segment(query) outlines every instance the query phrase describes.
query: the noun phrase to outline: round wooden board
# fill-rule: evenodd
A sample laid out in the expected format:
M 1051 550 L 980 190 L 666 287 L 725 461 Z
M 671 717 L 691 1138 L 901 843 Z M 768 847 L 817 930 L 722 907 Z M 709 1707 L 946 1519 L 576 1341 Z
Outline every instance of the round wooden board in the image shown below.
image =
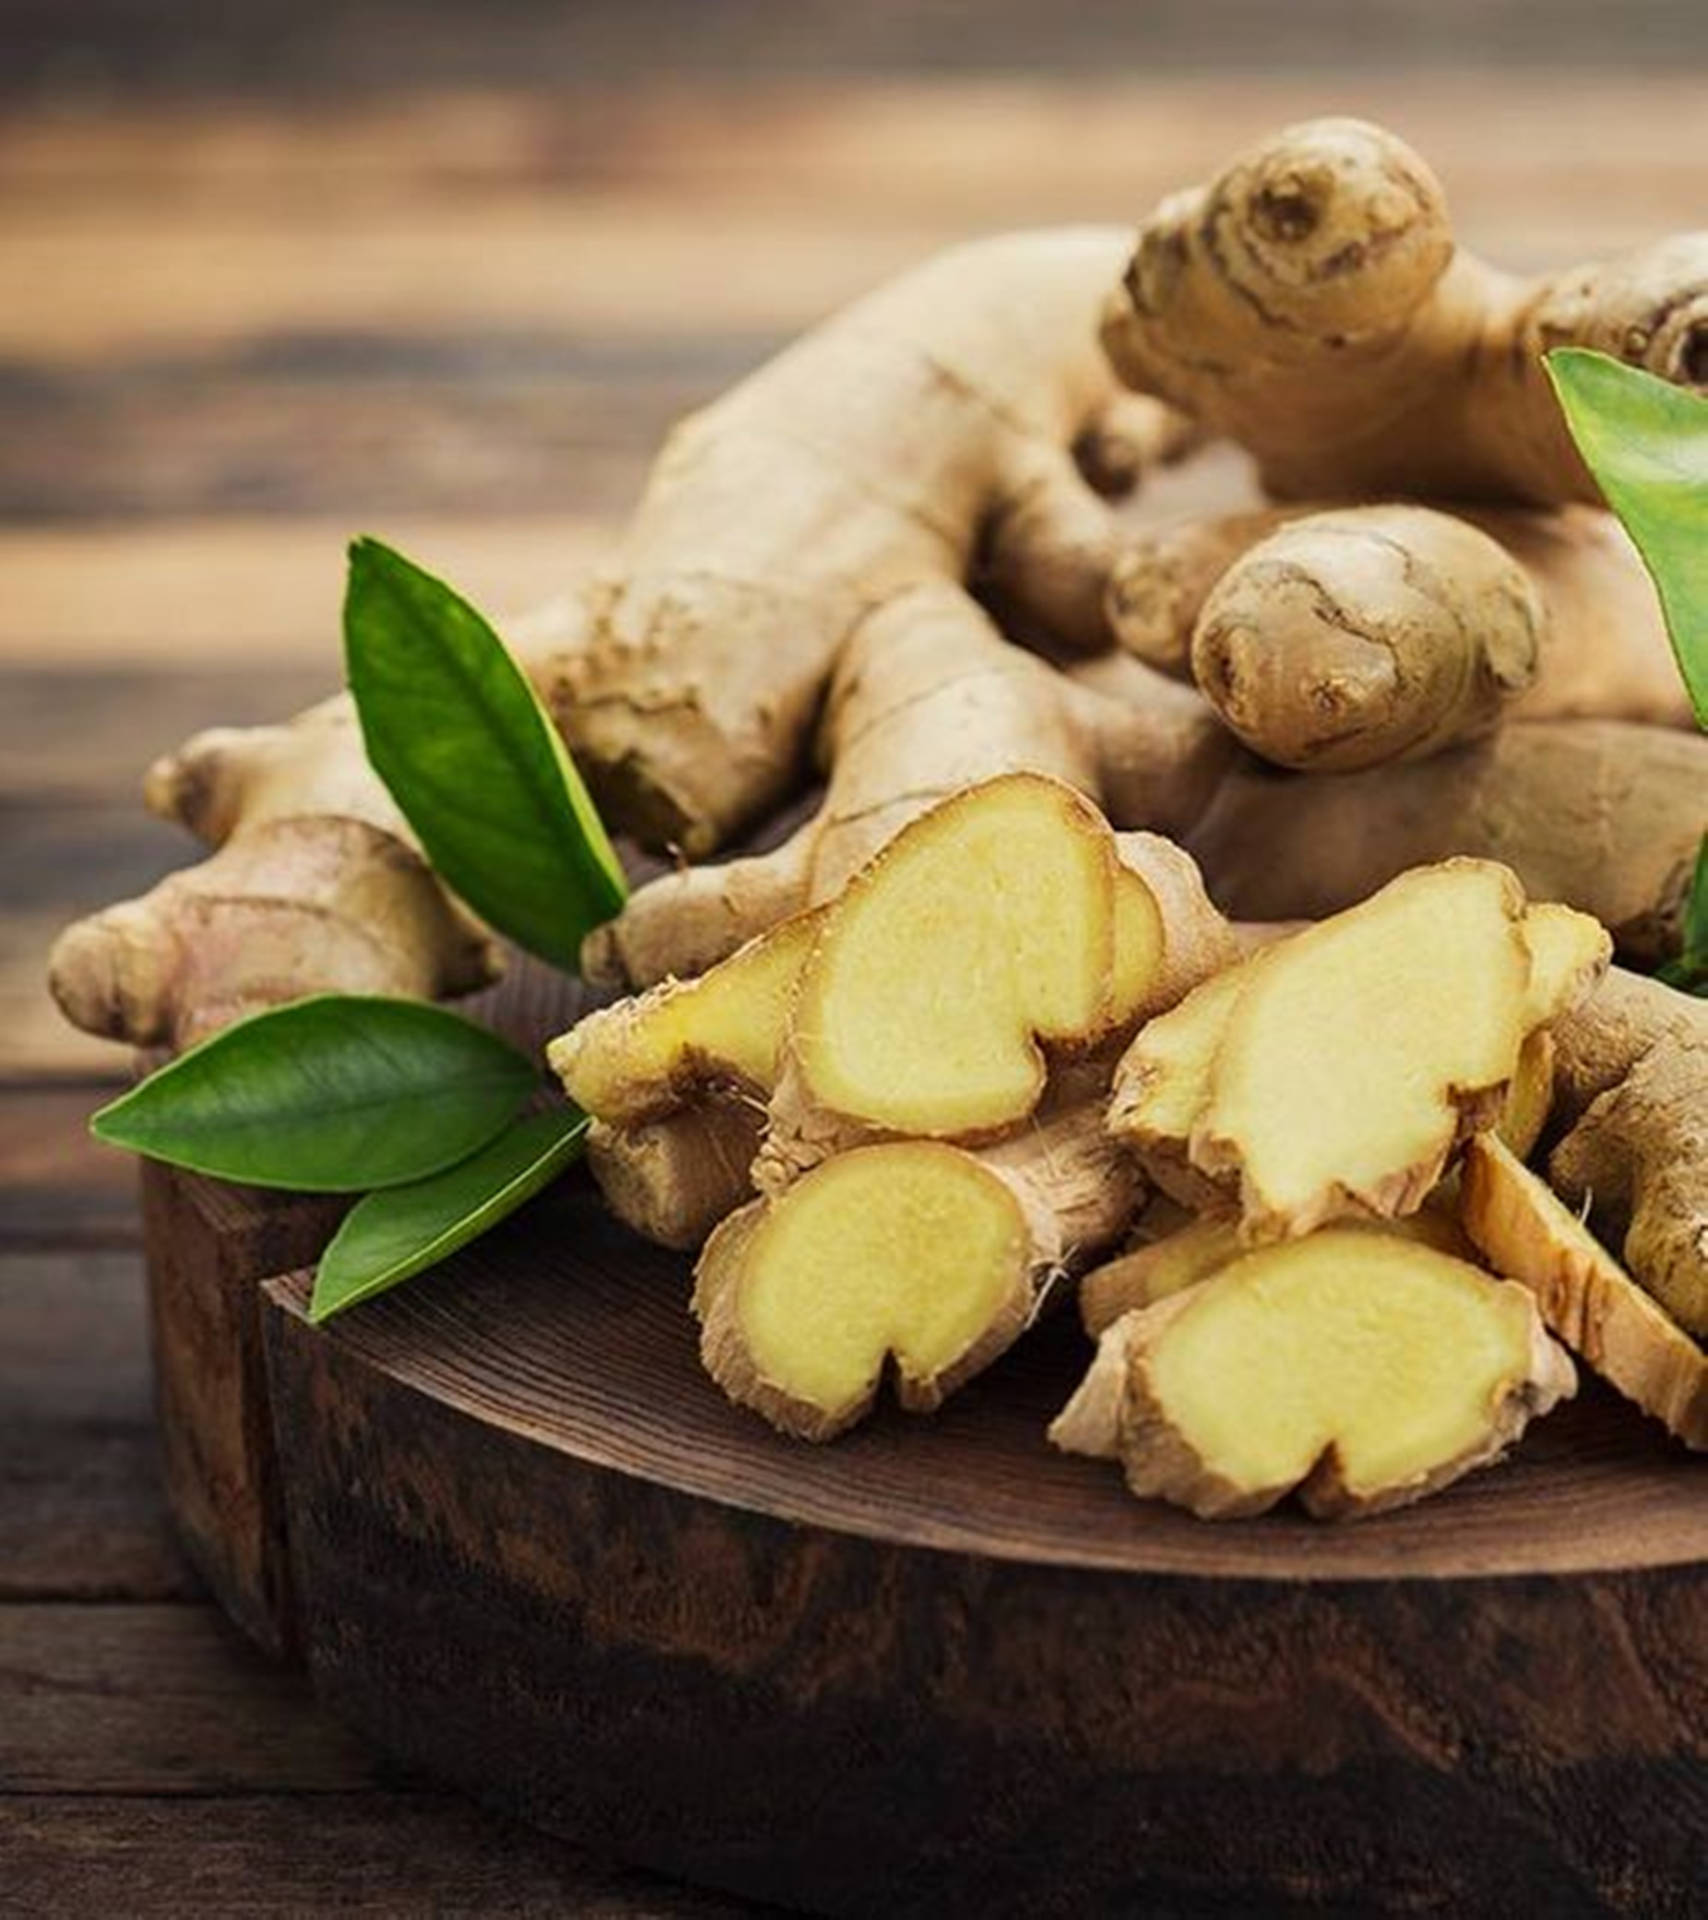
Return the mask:
M 726 1402 L 698 1368 L 685 1265 L 623 1234 L 579 1180 L 437 1272 L 318 1331 L 305 1321 L 306 1276 L 268 1284 L 268 1375 L 304 1644 L 323 1697 L 400 1757 L 534 1820 L 672 1873 L 795 1905 L 846 1913 L 1690 1912 L 1708 1837 L 1708 1514 L 1701 1463 L 1598 1387 L 1536 1427 L 1512 1461 L 1407 1512 L 1333 1529 L 1290 1513 L 1219 1527 L 1126 1495 L 1115 1469 L 1053 1453 L 1043 1435 L 1090 1353 L 1070 1314 L 1057 1316 L 929 1420 L 891 1409 L 827 1449 L 787 1442 Z

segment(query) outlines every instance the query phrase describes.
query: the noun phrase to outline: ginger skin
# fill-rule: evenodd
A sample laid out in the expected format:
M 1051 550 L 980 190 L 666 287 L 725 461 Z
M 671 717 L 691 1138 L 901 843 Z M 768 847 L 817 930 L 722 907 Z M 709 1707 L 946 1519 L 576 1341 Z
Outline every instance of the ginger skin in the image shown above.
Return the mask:
M 962 586 L 976 570 L 991 573 L 1043 628 L 1072 649 L 1108 644 L 1101 596 L 1115 544 L 1112 519 L 1074 461 L 1075 445 L 1088 449 L 1087 468 L 1119 491 L 1177 442 L 1179 422 L 1152 402 L 1135 411 L 1097 349 L 1096 313 L 1130 240 L 1118 229 L 1077 228 L 999 237 L 948 250 L 841 311 L 670 434 L 625 537 L 581 592 L 563 644 L 537 661 L 535 676 L 603 810 L 623 830 L 698 858 L 753 824 L 783 797 L 801 772 L 812 719 L 842 643 L 880 608 L 922 586 Z
M 1198 626 L 1213 592 L 1222 600 L 1220 624 L 1227 624 L 1229 596 L 1248 609 L 1253 599 L 1247 565 L 1261 554 L 1291 595 L 1315 599 L 1314 617 L 1272 634 L 1276 655 L 1311 672 L 1361 660 L 1367 647 L 1384 647 L 1397 620 L 1456 662 L 1474 658 L 1479 636 L 1465 625 L 1496 619 L 1510 636 L 1534 624 L 1538 659 L 1532 682 L 1500 703 L 1505 718 L 1519 720 L 1599 717 L 1689 728 L 1694 719 L 1647 570 L 1615 517 L 1601 509 L 1573 504 L 1549 511 L 1484 506 L 1456 507 L 1452 513 L 1395 507 L 1338 508 L 1301 504 L 1168 524 L 1136 535 L 1117 561 L 1109 587 L 1110 617 L 1123 647 L 1159 671 L 1190 679 Z M 1471 597 L 1450 576 L 1465 563 L 1467 526 L 1492 540 L 1508 557 L 1511 571 L 1502 574 L 1472 548 L 1469 574 L 1484 585 Z M 1305 764 L 1264 746 L 1262 717 L 1248 744 L 1279 764 Z M 1307 527 L 1339 530 L 1332 544 L 1299 541 Z M 1520 604 L 1529 598 L 1538 608 L 1534 620 L 1519 620 Z M 1384 549 L 1400 573 L 1399 583 L 1380 567 Z
M 1708 1337 L 1708 1003 L 1649 979 L 1614 968 L 1589 1000 L 1555 1029 L 1558 1054 L 1554 1126 L 1564 1128 L 1548 1160 L 1549 1183 L 1574 1207 L 1589 1203 L 1596 1230 L 1621 1250 L 1625 1265 L 1681 1326 L 1700 1339 Z
M 1489 733 L 1533 683 L 1539 671 L 1544 613 L 1527 575 L 1496 543 L 1463 521 L 1420 507 L 1362 507 L 1311 515 L 1286 524 L 1242 554 L 1211 589 L 1192 629 L 1192 677 L 1231 730 L 1246 746 L 1278 766 L 1337 773 L 1431 755 L 1450 743 Z
M 1354 1518 L 1413 1502 L 1503 1454 L 1532 1418 L 1576 1390 L 1569 1357 L 1547 1337 L 1530 1295 L 1408 1235 L 1337 1226 L 1244 1256 L 1200 1283 L 1118 1319 L 1104 1332 L 1086 1380 L 1050 1431 L 1063 1449 L 1120 1461 L 1135 1494 L 1165 1498 L 1208 1519 L 1263 1513 L 1292 1491 L 1316 1518 Z
M 1222 908 L 1239 920 L 1317 919 L 1348 907 L 1408 869 L 1458 855 L 1500 861 L 1512 869 L 1532 899 L 1564 901 L 1603 922 L 1626 960 L 1651 964 L 1679 952 L 1689 882 L 1708 817 L 1708 737 L 1662 728 L 1588 720 L 1526 723 L 1420 761 L 1322 779 L 1267 768 L 1253 759 L 1237 764 L 1225 775 L 1209 808 L 1183 838 Z
M 1601 349 L 1682 386 L 1701 386 L 1708 367 L 1708 234 L 1680 235 L 1619 260 L 1522 282 L 1455 248 L 1440 184 L 1420 159 L 1392 135 L 1360 121 L 1327 118 L 1291 127 L 1239 155 L 1209 185 L 1171 196 L 1144 222 L 1122 283 L 1105 308 L 1102 336 L 1116 370 L 1134 390 L 1169 400 L 1207 429 L 1234 439 L 1255 454 L 1264 486 L 1277 498 L 1478 499 L 1545 506 L 1600 497 L 1569 436 L 1542 367 L 1542 352 L 1567 343 Z
M 145 897 L 116 904 L 66 929 L 50 956 L 50 985 L 64 1013 L 82 1029 L 143 1046 L 185 1047 L 243 1016 L 322 987 L 348 992 L 438 999 L 474 991 L 497 976 L 497 946 L 427 867 L 394 804 L 367 766 L 352 709 L 340 698 L 311 709 L 287 726 L 206 731 L 150 768 L 145 791 L 151 811 L 182 823 L 218 848 L 209 860 L 169 875 Z

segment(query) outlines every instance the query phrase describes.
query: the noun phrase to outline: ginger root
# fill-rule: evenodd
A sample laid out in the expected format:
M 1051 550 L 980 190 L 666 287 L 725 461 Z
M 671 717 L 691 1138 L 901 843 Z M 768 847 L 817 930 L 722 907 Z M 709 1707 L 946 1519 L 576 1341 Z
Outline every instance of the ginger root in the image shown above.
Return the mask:
M 1125 676 L 1121 698 L 1084 686 L 1002 639 L 983 610 L 958 588 L 938 584 L 901 595 L 856 628 L 839 656 L 820 729 L 819 751 L 829 779 L 818 811 L 780 847 L 763 854 L 671 873 L 637 891 L 618 918 L 589 936 L 582 957 L 587 976 L 609 984 L 649 985 L 668 976 L 698 973 L 780 919 L 833 898 L 904 826 L 965 787 L 1013 772 L 1048 774 L 1082 792 L 1116 822 L 1179 834 L 1201 813 L 1237 749 L 1201 700 L 1153 675 Z
M 1160 1185 L 1188 1203 L 1215 1192 L 1237 1203 L 1247 1242 L 1296 1236 L 1345 1213 L 1391 1216 L 1416 1210 L 1466 1132 L 1495 1122 L 1530 1032 L 1555 1020 L 1587 995 L 1608 963 L 1607 936 L 1591 919 L 1559 907 L 1528 908 L 1511 873 L 1490 863 L 1457 860 L 1402 876 L 1358 907 L 1260 952 L 1207 982 L 1141 1032 L 1116 1070 L 1110 1128 L 1134 1147 Z
M 1553 1118 L 1565 1128 L 1547 1163 L 1551 1185 L 1574 1205 L 1589 1205 L 1597 1229 L 1619 1248 L 1630 1272 L 1691 1334 L 1708 1339 L 1708 1003 L 1657 982 L 1614 968 L 1589 1000 L 1556 1028 L 1558 1093 Z
M 1160 671 L 1192 678 L 1202 622 L 1210 670 L 1198 677 L 1215 699 L 1218 664 L 1234 689 L 1225 715 L 1253 748 L 1279 764 L 1348 767 L 1354 759 L 1307 759 L 1297 748 L 1324 737 L 1345 754 L 1339 734 L 1373 702 L 1377 721 L 1424 715 L 1427 695 L 1451 694 L 1451 669 L 1469 679 L 1482 654 L 1485 623 L 1497 639 L 1497 664 L 1510 662 L 1528 647 L 1538 655 L 1530 683 L 1470 703 L 1467 717 L 1477 722 L 1496 706 L 1507 719 L 1600 717 L 1688 728 L 1694 720 L 1650 577 L 1629 538 L 1611 513 L 1577 504 L 1549 511 L 1473 506 L 1446 512 L 1391 506 L 1328 509 L 1303 504 L 1168 524 L 1136 535 L 1117 561 L 1109 586 L 1111 621 L 1124 648 Z M 1294 672 L 1314 690 L 1311 704 L 1284 677 Z M 1480 533 L 1506 556 L 1502 565 L 1476 537 Z M 1383 672 L 1382 651 L 1394 645 L 1393 673 Z
M 1104 1048 L 1232 958 L 1233 938 L 1184 855 L 1154 836 L 1113 836 L 1097 811 L 1068 787 L 1035 775 L 1012 775 L 964 791 L 903 830 L 849 885 L 831 907 L 801 972 L 766 1142 L 755 1174 L 762 1189 L 782 1185 L 830 1154 L 878 1133 L 972 1141 L 994 1138 L 1025 1120 L 1043 1096 L 1048 1064 Z
M 1165 1498 L 1209 1519 L 1262 1513 L 1292 1491 L 1317 1518 L 1352 1518 L 1411 1502 L 1500 1457 L 1530 1420 L 1576 1390 L 1572 1363 L 1545 1333 L 1530 1294 L 1412 1238 L 1387 1231 L 1327 1228 L 1298 1240 L 1248 1253 L 1201 1283 L 1117 1320 L 1104 1332 L 1087 1378 L 1050 1430 L 1053 1441 L 1066 1450 L 1119 1459 L 1134 1493 Z
M 87 1031 L 145 1046 L 184 1047 L 242 1016 L 320 988 L 434 999 L 473 991 L 497 976 L 497 946 L 427 867 L 393 802 L 368 768 L 348 701 L 334 699 L 279 727 L 206 731 L 150 768 L 145 793 L 152 811 L 186 825 L 220 849 L 202 864 L 173 873 L 140 899 L 116 904 L 64 930 L 49 957 L 49 985 L 67 1017 Z
M 895 636 L 915 616 L 996 640 L 996 629 L 964 588 L 975 577 L 1069 651 L 1107 643 L 1102 591 L 1117 540 L 1096 485 L 1116 494 L 1187 443 L 1183 423 L 1165 407 L 1121 390 L 1097 345 L 1096 312 L 1129 242 L 1119 229 L 1076 228 L 993 238 L 950 250 L 836 315 L 671 434 L 629 527 L 610 560 L 554 607 L 512 629 L 511 641 L 615 830 L 699 856 L 751 825 L 804 775 L 812 723 L 839 653 L 858 628 Z M 75 1024 L 133 1042 L 178 1044 L 241 1011 L 325 989 L 451 994 L 485 982 L 494 963 L 491 947 L 415 859 L 390 801 L 366 762 L 348 702 L 340 699 L 280 727 L 205 734 L 149 776 L 149 804 L 232 853 L 68 933 L 51 967 L 54 990 Z M 733 924 L 691 963 L 673 957 L 638 979 L 697 970 L 808 900 L 797 895 Z M 1044 744 L 936 775 L 936 792 L 1049 755 Z M 1150 762 L 1157 791 L 1173 789 L 1173 762 Z
M 1489 738 L 1413 762 L 1323 779 L 1270 769 L 1253 760 L 1228 771 L 1207 811 L 1183 838 L 1222 908 L 1238 920 L 1318 919 L 1351 906 L 1408 869 L 1458 855 L 1499 861 L 1513 870 L 1531 899 L 1563 901 L 1603 922 L 1624 959 L 1649 963 L 1677 954 L 1696 852 L 1708 823 L 1708 736 L 1614 721 L 1582 721 L 1508 725 Z
M 1172 195 L 1144 223 L 1122 283 L 1105 308 L 1102 336 L 1116 370 L 1133 389 L 1171 401 L 1204 427 L 1238 441 L 1256 456 L 1264 486 L 1277 497 L 1485 499 L 1541 505 L 1600 499 L 1551 394 L 1540 356 L 1566 343 L 1601 349 L 1681 385 L 1700 387 L 1708 376 L 1708 234 L 1680 235 L 1617 261 L 1519 282 L 1455 248 L 1440 185 L 1421 160 L 1390 133 L 1356 120 L 1323 119 L 1288 128 L 1235 158 L 1208 186 Z
M 1708 1449 L 1708 1356 L 1617 1264 L 1565 1205 L 1499 1141 L 1480 1137 L 1469 1145 L 1461 1175 L 1464 1228 L 1495 1270 L 1532 1290 L 1549 1328 L 1617 1389 L 1695 1451 Z
M 1371 506 L 1310 515 L 1290 522 L 1255 545 L 1219 578 L 1198 616 L 1191 639 L 1192 677 L 1232 732 L 1254 751 L 1280 766 L 1338 773 L 1433 754 L 1450 743 L 1490 732 L 1538 676 L 1543 609 L 1527 575 L 1495 542 L 1464 521 L 1421 507 Z
M 888 1368 L 902 1407 L 928 1412 L 1007 1349 L 1032 1322 L 1053 1279 L 1091 1258 L 1118 1235 L 1140 1197 L 1137 1171 L 1103 1131 L 1099 1102 L 1082 1102 L 979 1154 L 936 1141 L 910 1140 L 856 1147 L 822 1163 L 780 1194 L 754 1202 L 725 1220 L 708 1239 L 697 1268 L 694 1309 L 701 1321 L 703 1363 L 733 1401 L 757 1410 L 786 1434 L 827 1441 L 866 1417 Z
M 761 1107 L 774 1089 L 800 971 L 821 929 L 824 913 L 816 910 L 779 923 L 697 978 L 686 981 L 668 979 L 646 993 L 591 1012 L 547 1045 L 547 1059 L 573 1101 L 588 1113 L 613 1126 L 628 1127 L 672 1113 L 702 1095 L 743 1095 Z

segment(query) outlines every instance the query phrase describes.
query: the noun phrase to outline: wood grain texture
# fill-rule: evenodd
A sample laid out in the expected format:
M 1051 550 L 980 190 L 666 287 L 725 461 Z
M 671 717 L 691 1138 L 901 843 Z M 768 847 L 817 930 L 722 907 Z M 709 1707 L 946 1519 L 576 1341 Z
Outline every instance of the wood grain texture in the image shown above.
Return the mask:
M 72 1251 L 44 1245 L 37 1251 L 0 1250 L 0 1645 L 5 1644 L 8 1602 L 182 1599 L 196 1590 L 172 1535 L 159 1485 L 141 1259 L 136 1253 Z
M 346 1792 L 375 1778 L 376 1761 L 368 1749 L 322 1716 L 291 1675 L 271 1668 L 255 1650 L 243 1646 L 216 1608 L 206 1605 L 13 1605 L 4 1610 L 5 1654 L 0 1686 L 0 1787 L 6 1793 Z
M 445 1793 L 403 1789 L 167 1798 L 134 1795 L 18 1796 L 0 1800 L 6 1871 L 0 1890 L 0 1914 L 27 1917 L 90 1912 L 109 1905 L 120 1888 L 127 1920 L 180 1920 L 188 1912 L 293 1920 L 337 1910 L 389 1915 L 501 1915 L 522 1920 L 727 1920 L 757 1912 L 752 1906 L 658 1880 L 488 1814 Z
M 698 1371 L 681 1263 L 641 1249 L 570 1182 L 539 1210 L 415 1285 L 317 1332 L 303 1320 L 304 1281 L 269 1283 L 268 1350 L 305 1644 L 322 1697 L 394 1753 L 564 1830 L 673 1873 L 830 1911 L 1070 1913 L 1234 1907 L 1389 1910 L 1686 1913 L 1708 1802 L 1708 1516 L 1689 1460 L 1630 1411 L 1598 1392 L 1540 1426 L 1514 1462 L 1411 1512 L 1331 1531 L 1288 1513 L 1220 1530 L 1124 1495 L 1114 1472 L 1049 1452 L 1042 1431 L 1084 1363 L 1083 1340 L 1063 1316 L 925 1422 L 890 1411 L 834 1448 L 793 1446 L 726 1404 Z
M 0 1085 L 0 1255 L 21 1250 L 76 1250 L 138 1247 L 140 1240 L 136 1211 L 134 1164 L 129 1157 L 98 1145 L 87 1134 L 88 1117 L 104 1091 L 93 1085 Z

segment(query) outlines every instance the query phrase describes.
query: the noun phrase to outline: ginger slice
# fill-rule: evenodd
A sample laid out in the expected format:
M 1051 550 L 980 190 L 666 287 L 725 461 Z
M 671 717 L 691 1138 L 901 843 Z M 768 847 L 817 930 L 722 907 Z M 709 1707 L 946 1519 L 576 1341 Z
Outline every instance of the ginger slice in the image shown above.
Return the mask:
M 641 995 L 592 1012 L 548 1045 L 547 1058 L 573 1100 L 590 1114 L 615 1126 L 633 1126 L 674 1111 L 705 1090 L 731 1087 L 766 1099 L 774 1086 L 790 1003 L 804 961 L 818 933 L 823 914 L 815 909 L 780 923 L 695 980 L 664 982 Z
M 1607 962 L 1607 936 L 1587 918 L 1554 906 L 1528 914 L 1513 875 L 1493 863 L 1456 860 L 1405 874 L 1363 904 L 1260 952 L 1206 985 L 1142 1031 L 1118 1068 L 1110 1125 L 1138 1148 L 1160 1184 L 1175 1192 L 1182 1162 L 1238 1202 L 1248 1243 L 1298 1235 L 1347 1212 L 1385 1217 L 1414 1211 L 1440 1176 L 1449 1153 L 1467 1130 L 1494 1122 L 1530 1031 L 1575 1004 Z
M 1537 1027 L 1524 1040 L 1494 1133 L 1521 1159 L 1529 1157 L 1546 1127 L 1553 1101 L 1556 1046 L 1551 1030 Z
M 1168 1235 L 1106 1263 L 1084 1276 L 1079 1289 L 1080 1316 L 1088 1334 L 1097 1339 L 1124 1314 L 1145 1309 L 1207 1279 L 1245 1254 L 1237 1219 L 1225 1214 L 1202 1217 Z M 1416 1213 L 1393 1221 L 1347 1221 L 1339 1223 L 1342 1231 L 1381 1233 L 1399 1237 L 1458 1258 L 1475 1261 L 1475 1250 L 1458 1222 L 1454 1201 L 1438 1189 Z
M 798 1108 L 914 1136 L 973 1138 L 997 1132 L 1030 1114 L 1044 1089 L 1046 1047 L 1083 1051 L 1108 1033 L 1116 1010 L 1111 990 L 1116 921 L 1114 840 L 1096 810 L 1064 784 L 1018 774 L 964 791 L 909 827 L 848 884 L 802 971 L 790 1044 L 791 1081 L 781 1117 Z M 1121 916 L 1123 961 L 1130 979 L 1160 947 L 1160 918 L 1147 930 L 1130 904 Z
M 1619 1265 L 1563 1203 L 1499 1141 L 1479 1137 L 1468 1148 L 1461 1178 L 1463 1219 L 1467 1232 L 1494 1268 L 1533 1291 L 1547 1325 L 1605 1379 L 1693 1450 L 1708 1450 L 1708 1355 Z
M 1532 903 L 1525 911 L 1522 930 L 1531 965 L 1525 1011 L 1527 1022 L 1538 1026 L 1583 1003 L 1599 982 L 1611 959 L 1611 943 L 1605 930 L 1591 917 L 1559 902 Z
M 1237 1218 L 1221 1213 L 1181 1220 L 1171 1202 L 1159 1199 L 1152 1207 L 1177 1215 L 1172 1228 L 1083 1276 L 1079 1290 L 1080 1313 L 1086 1331 L 1095 1339 L 1125 1313 L 1146 1308 L 1211 1276 L 1245 1252 Z M 1525 1039 L 1494 1135 L 1521 1157 L 1531 1152 L 1546 1122 L 1552 1093 L 1555 1046 L 1550 1031 L 1538 1028 Z M 1476 1250 L 1460 1223 L 1457 1170 L 1436 1187 L 1415 1214 L 1383 1222 L 1345 1221 L 1347 1227 L 1401 1234 L 1444 1253 L 1476 1262 Z
M 1264 1512 L 1291 1492 L 1318 1518 L 1351 1518 L 1408 1503 L 1499 1457 L 1533 1417 L 1575 1391 L 1575 1373 L 1567 1355 L 1547 1335 L 1528 1292 L 1407 1237 L 1384 1231 L 1327 1228 L 1306 1238 L 1248 1253 L 1213 1277 L 1153 1307 L 1124 1316 L 1105 1332 L 1088 1378 L 1050 1431 L 1056 1445 L 1102 1457 L 1119 1456 L 1134 1493 L 1165 1498 L 1210 1519 Z
M 828 1440 L 865 1417 L 888 1365 L 902 1406 L 927 1412 L 1006 1349 L 1030 1323 L 1052 1278 L 1095 1254 L 1121 1231 L 1139 1195 L 1138 1181 L 1126 1157 L 1103 1132 L 1099 1103 L 1082 1104 L 982 1155 L 931 1140 L 858 1146 L 819 1165 L 777 1197 L 755 1202 L 727 1218 L 708 1240 L 697 1269 L 694 1308 L 702 1323 L 702 1359 L 732 1400 L 757 1410 L 782 1431 L 809 1440 Z

